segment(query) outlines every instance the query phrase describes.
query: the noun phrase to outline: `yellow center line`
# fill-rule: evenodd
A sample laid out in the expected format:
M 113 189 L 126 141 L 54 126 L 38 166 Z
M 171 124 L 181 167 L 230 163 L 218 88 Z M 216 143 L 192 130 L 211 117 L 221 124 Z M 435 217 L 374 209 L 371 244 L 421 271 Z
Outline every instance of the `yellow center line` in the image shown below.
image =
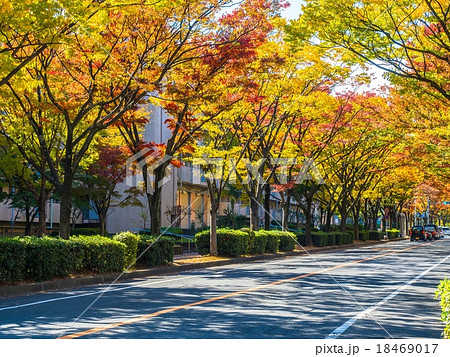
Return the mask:
M 330 271 L 369 261 L 390 255 L 432 244 L 437 243 L 437 241 L 418 245 L 382 254 L 372 257 L 358 260 L 309 273 L 306 273 L 292 278 L 284 279 L 247 289 L 222 295 L 212 298 L 161 310 L 153 313 L 143 315 L 130 319 L 94 328 L 60 337 L 60 339 L 73 339 L 93 334 L 118 327 L 137 323 L 159 316 L 201 305 L 202 305 L 240 295 L 256 291 L 305 278 L 315 275 L 326 273 Z

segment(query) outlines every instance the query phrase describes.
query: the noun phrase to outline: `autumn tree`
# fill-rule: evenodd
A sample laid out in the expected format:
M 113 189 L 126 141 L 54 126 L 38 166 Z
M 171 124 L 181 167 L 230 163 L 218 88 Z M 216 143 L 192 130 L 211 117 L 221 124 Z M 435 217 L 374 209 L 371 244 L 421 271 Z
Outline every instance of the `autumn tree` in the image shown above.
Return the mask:
M 192 40 L 195 34 L 206 31 L 207 24 L 213 21 L 215 13 L 227 2 L 222 0 L 212 1 L 206 5 L 201 1 L 185 1 L 174 3 L 161 2 L 151 3 L 143 0 L 137 4 L 101 9 L 91 16 L 90 23 L 96 24 L 90 33 L 72 29 L 65 34 L 65 40 L 55 46 L 43 50 L 24 66 L 20 72 L 24 75 L 11 77 L 1 89 L 3 113 L 1 117 L 0 132 L 43 177 L 54 185 L 56 191 L 61 198 L 60 207 L 60 235 L 66 239 L 69 235 L 71 208 L 71 196 L 75 175 L 83 160 L 87 159 L 90 148 L 98 133 L 119 121 L 122 116 L 139 105 L 144 105 L 163 82 L 168 72 L 179 64 L 190 60 L 192 49 L 205 45 Z M 46 159 L 46 171 L 30 156 L 27 146 L 31 136 Z M 52 132 L 51 138 L 57 137 L 61 142 L 59 155 L 52 155 L 46 132 Z
M 168 73 L 165 85 L 158 91 L 157 103 L 163 108 L 168 117 L 166 124 L 171 133 L 165 143 L 148 143 L 144 141 L 138 128 L 147 122 L 140 116 L 135 116 L 134 121 L 129 122 L 122 120 L 119 129 L 132 152 L 136 153 L 147 147 L 146 161 L 143 167 L 143 175 L 151 217 L 151 234 L 159 234 L 161 223 L 161 196 L 162 188 L 155 184 L 151 190 L 149 188 L 152 183 L 148 182 L 149 167 L 160 158 L 165 157 L 172 158 L 162 162 L 152 169 L 155 183 L 159 183 L 163 179 L 170 164 L 179 166 L 180 162 L 175 158 L 182 152 L 189 155 L 197 143 L 206 124 L 212 121 L 239 99 L 239 94 L 234 94 L 227 88 L 240 84 L 231 77 L 242 64 L 252 58 L 254 50 L 264 38 L 269 29 L 268 19 L 278 11 L 280 5 L 278 1 L 266 0 L 250 0 L 242 2 L 232 13 L 221 15 L 209 32 L 200 33 L 192 40 L 200 45 L 190 52 L 192 58 Z
M 309 0 L 304 8 L 304 14 L 291 28 L 293 37 L 302 40 L 305 32 L 316 35 L 322 45 L 327 46 L 331 45 L 343 48 L 342 58 L 353 62 L 364 61 L 398 77 L 410 80 L 411 86 L 418 86 L 446 100 L 450 99 L 448 83 L 449 64 L 447 56 L 450 46 L 448 2 L 439 0 L 414 1 L 410 0 L 397 1 L 393 3 L 388 1 L 349 1 Z
M 46 218 L 47 220 L 46 203 L 56 188 L 32 165 L 25 161 L 17 147 L 11 145 L 10 141 L 6 138 L 0 136 L 0 170 L 4 182 L 15 188 L 15 193 L 10 196 L 14 205 L 18 206 L 25 214 L 26 222 L 26 232 L 29 233 L 35 216 L 38 214 L 39 219 L 38 226 L 38 235 L 41 236 L 46 233 Z M 48 167 L 44 156 L 41 149 L 33 140 L 28 140 L 27 145 L 28 154 L 43 172 L 48 172 Z M 50 153 L 54 154 L 54 147 L 60 145 L 60 141 L 54 137 L 48 140 Z
M 25 69 L 28 64 L 47 49 L 58 45 L 61 41 L 65 41 L 71 31 L 81 28 L 85 31 L 90 31 L 93 27 L 88 22 L 100 8 L 116 4 L 88 1 L 70 1 L 66 0 L 54 1 L 40 1 L 0 0 L 0 6 L 1 10 L 0 17 L 0 87 L 4 85 L 15 75 L 21 75 L 20 70 Z M 96 21 L 101 20 L 96 17 Z
M 105 145 L 105 143 L 94 146 L 98 154 L 98 159 L 91 163 L 85 172 L 78 175 L 74 189 L 73 195 L 83 200 L 87 206 L 94 211 L 98 216 L 99 220 L 100 235 L 104 235 L 106 230 L 106 220 L 110 210 L 118 207 L 123 208 L 131 205 L 136 206 L 143 206 L 138 197 L 143 194 L 140 189 L 136 187 L 130 187 L 122 193 L 116 190 L 118 184 L 124 182 L 126 175 L 126 159 L 130 156 L 128 151 L 125 147 Z

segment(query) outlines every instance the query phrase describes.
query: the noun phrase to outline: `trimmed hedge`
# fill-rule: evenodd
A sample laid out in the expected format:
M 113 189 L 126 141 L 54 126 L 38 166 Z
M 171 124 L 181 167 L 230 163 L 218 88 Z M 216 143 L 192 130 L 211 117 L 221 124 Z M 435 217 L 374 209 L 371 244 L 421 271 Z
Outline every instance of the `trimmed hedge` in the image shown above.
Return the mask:
M 174 239 L 167 237 L 141 236 L 139 238 L 137 250 L 137 263 L 141 265 L 148 266 L 157 266 L 166 264 L 170 264 L 173 262 L 174 250 Z
M 280 238 L 277 234 L 276 232 L 281 232 L 279 231 L 258 231 L 262 233 L 259 234 L 265 234 L 266 238 L 266 247 L 265 252 L 270 253 L 275 253 L 279 250 L 280 242 Z
M 328 234 L 329 233 L 323 232 L 311 232 L 311 234 L 313 246 L 320 247 L 324 247 L 328 245 L 329 245 Z
M 126 252 L 125 263 L 126 268 L 131 267 L 135 265 L 137 255 L 138 245 L 140 238 L 139 236 L 134 234 L 130 232 L 122 232 L 117 234 L 113 238 L 113 240 L 118 241 L 125 244 L 126 248 Z
M 334 233 L 336 237 L 336 245 L 352 244 L 353 242 L 353 234 L 349 234 L 348 232 L 334 232 Z
M 196 245 L 197 250 L 200 255 L 206 255 L 210 254 L 210 230 L 207 230 L 196 233 L 195 237 Z
M 13 282 L 20 281 L 26 279 L 26 273 L 25 269 L 26 261 L 26 245 L 23 241 L 15 238 L 0 238 L 0 282 Z
M 306 236 L 304 232 L 297 232 L 296 235 L 297 242 L 302 246 L 306 246 Z
M 90 271 L 100 273 L 121 272 L 136 260 L 137 253 L 145 252 L 141 258 L 139 263 L 149 266 L 161 265 L 173 262 L 173 253 L 174 241 L 170 238 L 161 238 L 156 241 L 154 237 L 141 237 L 128 232 L 118 233 L 113 240 L 102 236 L 73 236 L 68 240 L 49 237 L 24 237 L 0 238 L 0 283 L 11 283 L 29 280 L 35 280 L 39 281 L 68 276 L 74 273 Z M 150 245 L 149 249 L 144 251 Z
M 384 235 L 384 233 L 379 231 L 369 231 L 369 239 L 372 240 L 378 240 L 378 241 L 383 239 Z
M 328 237 L 328 244 L 329 246 L 333 246 L 336 245 L 336 236 L 335 232 L 329 232 L 331 233 L 327 233 Z
M 71 242 L 49 237 L 39 238 L 31 237 L 8 238 L 0 240 L 0 282 L 16 282 L 26 280 L 46 280 L 61 276 L 66 276 L 73 272 L 81 268 L 83 260 L 82 251 L 78 249 L 76 244 Z
M 96 235 L 98 236 L 80 236 L 70 237 L 70 241 L 78 243 L 83 252 L 83 269 L 101 273 L 119 272 L 126 268 L 126 254 L 127 248 L 125 244 L 102 236 Z
M 247 249 L 247 254 L 261 254 L 265 252 L 267 240 L 267 235 L 258 231 L 257 232 L 249 231 L 249 235 Z
M 443 337 L 447 339 L 450 338 L 450 281 L 446 278 L 442 281 L 441 281 L 436 292 L 436 298 L 440 298 L 440 304 L 442 313 L 441 314 L 441 319 L 444 323 Z
M 281 251 L 293 251 L 295 248 L 295 244 L 296 244 L 295 240 L 296 238 L 294 233 L 292 233 L 284 231 L 270 231 L 269 234 L 278 238 L 279 244 L 278 250 Z
M 398 237 L 400 232 L 398 229 L 390 229 L 392 230 L 387 230 L 387 234 L 389 239 L 393 239 Z
M 88 270 L 102 273 L 123 271 L 125 264 L 125 244 L 100 236 L 79 236 L 66 240 L 47 237 L 20 237 L 0 239 L 0 282 L 15 282 L 27 280 L 33 280 L 42 281 L 67 276 L 74 273 Z
M 359 231 L 359 240 L 365 242 L 363 241 L 368 241 L 369 239 L 369 231 Z
M 246 254 L 248 247 L 249 233 L 244 232 L 240 230 L 236 230 L 225 228 L 218 228 L 217 231 L 217 239 L 218 251 L 219 255 L 229 256 L 234 257 Z M 199 254 L 205 255 L 210 253 L 210 231 L 206 230 L 196 234 L 196 244 Z

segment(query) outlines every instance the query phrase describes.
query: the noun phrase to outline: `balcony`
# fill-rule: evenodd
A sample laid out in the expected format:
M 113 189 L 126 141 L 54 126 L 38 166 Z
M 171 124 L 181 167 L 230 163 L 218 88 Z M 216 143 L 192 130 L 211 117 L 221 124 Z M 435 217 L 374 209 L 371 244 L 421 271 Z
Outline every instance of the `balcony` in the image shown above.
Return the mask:
M 183 183 L 197 185 L 205 186 L 206 188 L 206 181 L 200 169 L 198 168 L 187 166 L 183 166 L 177 169 L 177 179 Z

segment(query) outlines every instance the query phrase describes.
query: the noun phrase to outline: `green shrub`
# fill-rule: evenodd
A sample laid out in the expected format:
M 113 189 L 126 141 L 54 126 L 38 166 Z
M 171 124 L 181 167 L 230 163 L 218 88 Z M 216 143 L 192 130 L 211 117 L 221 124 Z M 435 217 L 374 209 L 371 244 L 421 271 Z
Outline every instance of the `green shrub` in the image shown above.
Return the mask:
M 265 235 L 266 239 L 266 246 L 265 251 L 268 253 L 275 253 L 279 250 L 280 242 L 280 238 L 277 234 L 276 231 L 259 231 L 261 235 L 262 234 Z
M 67 276 L 73 272 L 81 270 L 84 256 L 82 250 L 75 242 L 47 237 L 40 238 L 34 237 L 15 237 L 0 240 L 0 281 L 5 282 L 16 282 L 26 280 L 47 280 Z
M 440 304 L 442 312 L 441 313 L 441 319 L 444 323 L 443 337 L 447 339 L 450 338 L 450 282 L 447 278 L 441 281 L 436 292 L 436 298 L 440 298 Z
M 270 231 L 271 236 L 272 235 L 276 235 L 277 236 L 279 241 L 279 245 L 278 250 L 281 251 L 291 251 L 295 249 L 296 240 L 295 242 L 296 238 L 294 233 L 283 231 Z
M 298 244 L 300 244 L 302 246 L 306 246 L 306 236 L 304 232 L 298 232 L 296 233 L 296 237 Z
M 378 241 L 382 239 L 384 235 L 383 232 L 375 231 L 369 231 L 369 239 L 372 240 L 378 240 Z
M 219 254 L 221 255 L 234 257 L 246 254 L 249 236 L 249 234 L 239 230 L 235 230 L 231 229 L 222 228 L 217 230 L 218 250 Z
M 195 237 L 197 250 L 199 254 L 204 255 L 210 254 L 210 230 L 206 230 L 196 233 Z
M 70 241 L 80 244 L 83 251 L 83 268 L 92 271 L 100 273 L 106 273 L 123 271 L 126 266 L 126 256 L 127 246 L 123 243 L 99 235 L 97 236 L 74 236 L 70 237 Z
M 337 225 L 330 225 L 329 233 L 330 232 L 338 232 L 340 231 L 340 227 Z
M 243 255 L 247 253 L 248 245 L 249 234 L 240 230 L 236 230 L 225 228 L 218 228 L 217 231 L 217 241 L 218 251 L 219 255 L 227 256 L 231 256 L 233 257 Z M 196 234 L 196 243 L 199 254 L 205 255 L 210 253 L 210 232 L 209 230 L 203 231 Z
M 247 253 L 250 254 L 261 254 L 265 252 L 266 246 L 267 237 L 266 234 L 262 234 L 258 231 L 256 232 L 249 230 L 247 231 L 249 235 L 248 240 Z M 240 230 L 246 232 L 244 231 L 246 230 L 242 229 Z
M 254 235 L 254 242 L 255 240 L 254 247 L 254 253 L 256 254 L 260 254 L 265 253 L 266 249 L 267 241 L 267 235 L 265 234 L 260 234 L 260 232 L 255 232 Z
M 15 238 L 2 238 L 0 241 L 0 282 L 15 282 L 23 280 L 26 278 L 25 263 L 26 265 L 26 246 L 23 241 L 19 240 Z
M 113 240 L 118 241 L 126 245 L 126 253 L 125 264 L 126 268 L 134 266 L 136 261 L 137 255 L 138 245 L 140 238 L 139 236 L 130 232 L 122 232 L 117 234 L 113 238 Z
M 369 231 L 359 231 L 359 240 L 365 242 L 363 241 L 368 241 L 369 239 Z
M 327 233 L 328 237 L 328 244 L 329 246 L 333 246 L 336 245 L 336 236 L 335 232 L 329 232 L 331 233 Z
M 66 276 L 76 271 L 81 270 L 84 256 L 82 251 L 77 244 L 69 241 L 47 237 L 37 238 L 39 237 L 23 237 L 22 239 L 26 245 L 26 278 L 39 281 L 52 279 L 58 277 Z
M 141 236 L 138 243 L 138 248 L 137 252 L 138 264 L 141 265 L 150 267 L 173 263 L 174 247 L 174 241 L 172 238 L 168 237 Z
M 338 232 L 334 232 L 335 236 L 335 241 L 336 245 L 341 245 L 346 244 L 348 237 L 346 233 L 344 232 L 340 232 L 340 231 Z
M 71 230 L 71 236 L 93 236 L 100 235 L 100 229 L 98 228 L 76 228 Z M 105 231 L 105 236 L 108 236 L 108 232 Z
M 320 247 L 324 247 L 328 245 L 329 245 L 328 234 L 325 232 L 311 232 L 313 246 Z
M 392 230 L 387 230 L 387 234 L 389 239 L 393 239 L 398 237 L 400 232 L 398 229 L 390 229 Z
M 353 229 L 351 230 L 346 230 L 345 233 L 351 237 L 349 238 L 347 238 L 347 242 L 346 244 L 352 243 L 355 239 L 355 235 Z

